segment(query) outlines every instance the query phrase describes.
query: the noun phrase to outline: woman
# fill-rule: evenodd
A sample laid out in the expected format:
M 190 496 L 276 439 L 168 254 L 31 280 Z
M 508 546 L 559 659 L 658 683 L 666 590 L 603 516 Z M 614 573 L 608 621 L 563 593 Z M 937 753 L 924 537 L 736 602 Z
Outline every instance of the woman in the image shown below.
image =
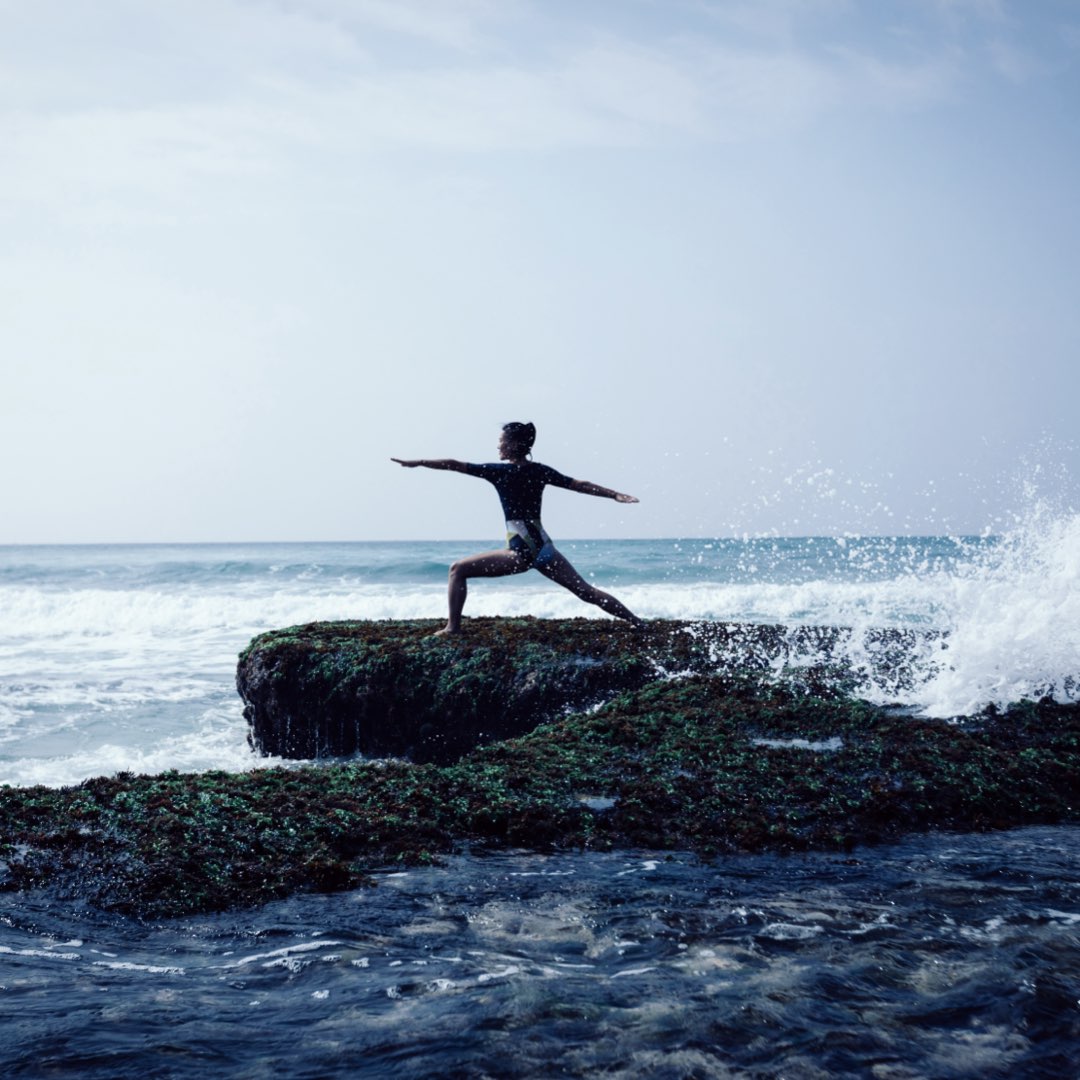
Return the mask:
M 556 550 L 539 519 L 544 486 L 551 485 L 586 494 L 610 498 L 623 503 L 637 503 L 639 499 L 588 482 L 569 478 L 549 467 L 529 460 L 536 433 L 534 424 L 513 422 L 504 425 L 498 446 L 500 463 L 475 464 L 449 459 L 391 459 L 406 468 L 423 467 L 461 472 L 486 479 L 494 485 L 502 502 L 507 528 L 507 548 L 478 554 L 457 561 L 450 567 L 448 588 L 449 614 L 447 625 L 439 634 L 458 634 L 461 629 L 461 615 L 467 595 L 467 580 L 471 577 L 494 577 L 520 573 L 535 568 L 585 601 L 634 624 L 643 622 L 615 598 L 587 583 L 565 557 Z

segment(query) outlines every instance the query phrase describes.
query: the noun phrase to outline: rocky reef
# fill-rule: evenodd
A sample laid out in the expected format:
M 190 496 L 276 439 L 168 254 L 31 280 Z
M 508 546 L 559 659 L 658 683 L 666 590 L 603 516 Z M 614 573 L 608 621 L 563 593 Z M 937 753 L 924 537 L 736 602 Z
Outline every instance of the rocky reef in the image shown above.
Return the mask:
M 677 675 L 713 673 L 765 673 L 778 668 L 810 688 L 853 686 L 866 677 L 895 689 L 911 686 L 914 658 L 942 648 L 940 634 L 888 628 L 864 634 L 853 650 L 850 629 L 657 620 L 638 630 L 613 621 L 587 620 L 481 619 L 467 620 L 468 634 L 449 639 L 432 637 L 441 622 L 409 621 L 318 623 L 267 633 L 255 638 L 239 659 L 237 685 L 250 725 L 252 746 L 264 754 L 296 759 L 364 755 L 446 763 L 483 744 L 521 735 L 560 715 L 595 707 L 617 694 Z M 858 666 L 846 658 L 858 654 Z
M 1080 707 L 1043 700 L 952 722 L 923 720 L 850 697 L 818 668 L 775 679 L 766 646 L 775 631 L 717 629 L 712 644 L 766 643 L 741 669 L 694 674 L 695 655 L 722 659 L 723 649 L 671 628 L 658 628 L 654 639 L 598 623 L 548 625 L 516 619 L 460 642 L 425 641 L 433 624 L 343 624 L 301 628 L 259 638 L 241 657 L 242 685 L 292 708 L 305 698 L 291 680 L 309 672 L 308 693 L 321 686 L 326 716 L 349 716 L 329 690 L 354 703 L 366 686 L 405 734 L 401 746 L 447 760 L 368 759 L 239 773 L 120 775 L 65 789 L 0 787 L 0 889 L 44 888 L 118 912 L 153 918 L 257 904 L 297 890 L 335 890 L 359 885 L 374 868 L 430 861 L 463 845 L 691 850 L 708 859 L 739 851 L 826 849 L 857 858 L 857 846 L 931 828 L 986 829 L 1080 819 Z M 495 737 L 470 702 L 488 670 L 499 674 L 483 701 L 508 701 L 514 687 L 549 717 L 531 731 L 465 751 L 433 730 L 453 701 L 461 701 L 474 733 Z M 575 655 L 595 662 L 570 665 L 577 689 L 558 688 L 559 664 Z M 530 686 L 516 648 L 544 664 Z M 375 711 L 369 702 L 358 729 L 360 743 Z M 361 671 L 349 671 L 350 648 L 362 660 Z M 614 670 L 633 684 L 616 690 Z M 882 658 L 899 643 L 882 641 Z

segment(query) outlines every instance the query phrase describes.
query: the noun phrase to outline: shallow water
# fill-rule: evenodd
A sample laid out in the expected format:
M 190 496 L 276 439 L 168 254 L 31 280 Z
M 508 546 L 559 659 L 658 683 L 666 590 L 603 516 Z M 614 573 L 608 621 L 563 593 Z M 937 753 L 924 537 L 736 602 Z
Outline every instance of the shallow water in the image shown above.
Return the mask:
M 465 853 L 438 867 L 380 874 L 377 887 L 339 895 L 298 897 L 252 912 L 148 924 L 116 919 L 40 895 L 3 897 L 0 909 L 0 1021 L 4 1036 L 4 1075 L 393 1077 L 688 1076 L 1070 1077 L 1080 1072 L 1080 826 L 979 835 L 931 835 L 850 855 L 744 856 L 704 866 L 689 856 L 642 852 L 610 854 Z

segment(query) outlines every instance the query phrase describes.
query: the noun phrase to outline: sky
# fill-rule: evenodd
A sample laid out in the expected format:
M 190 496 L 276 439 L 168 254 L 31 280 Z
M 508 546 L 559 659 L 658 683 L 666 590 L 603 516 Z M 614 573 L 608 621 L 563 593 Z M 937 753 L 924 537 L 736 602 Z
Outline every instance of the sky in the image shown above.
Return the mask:
M 1080 0 L 94 0 L 0 0 L 0 543 L 158 542 L 501 538 L 499 504 L 489 484 L 459 474 L 399 468 L 390 456 L 492 461 L 501 424 L 513 419 L 537 424 L 536 458 L 569 475 L 639 496 L 636 506 L 549 489 L 544 522 L 556 538 L 998 532 L 1036 495 L 1075 505 L 1080 462 L 1074 438 L 1080 374 Z

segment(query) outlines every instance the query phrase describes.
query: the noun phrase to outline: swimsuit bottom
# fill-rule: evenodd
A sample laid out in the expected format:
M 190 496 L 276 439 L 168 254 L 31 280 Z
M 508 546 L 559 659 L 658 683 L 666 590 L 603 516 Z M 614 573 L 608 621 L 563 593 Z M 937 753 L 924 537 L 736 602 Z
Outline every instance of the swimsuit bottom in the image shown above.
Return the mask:
M 506 522 L 507 530 L 507 547 L 525 557 L 529 568 L 541 568 L 555 556 L 556 550 L 551 540 L 539 520 L 515 520 Z

